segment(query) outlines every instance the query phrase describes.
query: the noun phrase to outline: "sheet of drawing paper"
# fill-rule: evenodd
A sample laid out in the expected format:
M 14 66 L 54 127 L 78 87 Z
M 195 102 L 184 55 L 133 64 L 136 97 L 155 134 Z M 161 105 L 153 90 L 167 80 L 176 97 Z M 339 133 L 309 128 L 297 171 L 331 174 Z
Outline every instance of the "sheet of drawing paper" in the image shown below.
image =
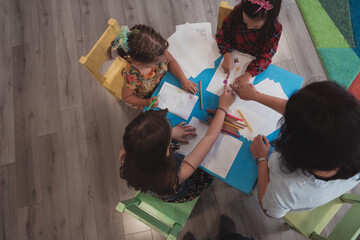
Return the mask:
M 234 66 L 232 70 L 228 79 L 228 84 L 232 84 L 236 78 L 242 75 L 246 72 L 247 67 L 251 61 L 255 59 L 253 56 L 239 52 L 240 51 L 233 50 L 232 53 L 232 57 L 234 62 Z M 222 94 L 223 90 L 224 83 L 223 83 L 226 78 L 226 74 L 221 66 L 224 60 L 223 58 L 219 65 L 206 90 L 214 94 L 219 96 Z
M 176 31 L 177 31 L 184 28 L 185 27 L 189 26 L 190 27 L 196 31 L 207 41 L 213 39 L 211 27 L 211 23 L 210 22 L 194 23 L 190 23 L 186 22 L 185 24 L 177 25 L 176 26 Z
M 220 133 L 220 134 L 213 146 L 201 164 L 204 167 L 214 173 L 224 178 L 226 178 L 227 175 L 243 143 L 242 141 L 231 136 Z M 178 152 L 186 156 L 190 153 L 205 135 L 208 129 L 208 125 L 201 123 L 197 118 L 193 117 L 189 123 L 189 124 L 195 127 L 197 135 L 189 140 L 189 144 L 184 144 L 182 143 Z
M 204 70 L 208 67 L 210 61 L 207 53 L 213 51 L 213 49 L 209 43 L 195 30 L 188 26 L 184 26 L 168 38 L 169 46 L 168 50 L 174 57 L 186 70 L 191 76 L 195 78 L 197 76 Z
M 279 127 L 278 123 L 282 116 L 281 114 L 264 105 L 261 104 L 254 101 L 245 101 L 240 104 L 234 104 L 229 108 L 230 112 L 229 113 L 241 118 L 241 117 L 237 110 L 238 108 L 241 111 L 251 127 L 253 132 L 246 128 L 239 130 L 239 133 L 247 139 L 251 141 L 259 134 L 267 136 L 273 132 Z M 280 83 L 275 83 L 274 81 L 267 78 L 255 86 L 255 87 L 259 92 L 284 99 L 288 99 L 282 88 Z
M 207 58 L 207 68 L 213 68 L 215 67 L 214 63 L 216 59 L 218 59 L 221 55 L 218 48 L 216 41 L 212 34 L 211 26 L 211 22 L 193 23 L 189 23 L 187 22 L 186 24 L 178 25 L 176 27 L 176 31 L 189 27 L 193 29 L 199 33 L 206 42 L 205 44 L 209 45 L 212 49 L 212 51 L 209 51 L 202 54 L 209 55 L 205 58 Z
M 162 87 L 159 93 L 160 94 L 159 99 L 159 105 L 158 107 L 162 109 L 168 108 L 169 112 L 170 112 L 186 120 L 188 120 L 189 117 L 199 97 L 198 96 L 187 93 L 183 90 L 173 85 L 166 82 L 165 82 Z

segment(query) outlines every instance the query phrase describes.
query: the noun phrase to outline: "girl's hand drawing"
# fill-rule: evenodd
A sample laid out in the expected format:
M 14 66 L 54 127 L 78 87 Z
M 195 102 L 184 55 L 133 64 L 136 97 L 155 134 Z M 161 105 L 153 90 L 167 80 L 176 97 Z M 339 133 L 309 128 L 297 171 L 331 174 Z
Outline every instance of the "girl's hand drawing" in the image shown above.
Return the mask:
M 270 148 L 270 144 L 267 138 L 263 135 L 257 135 L 259 136 L 255 137 L 251 145 L 250 146 L 250 150 L 254 158 L 267 158 Z
M 230 84 L 230 86 L 241 99 L 246 100 L 254 100 L 256 99 L 256 95 L 260 92 L 258 92 L 253 84 L 248 84 L 236 86 L 232 84 Z
M 187 143 L 189 142 L 188 139 L 185 138 L 188 136 L 195 136 L 197 135 L 195 131 L 196 131 L 196 128 L 186 124 L 187 123 L 183 122 L 179 124 L 176 127 L 172 128 L 171 138 L 176 141 L 181 142 Z
M 147 100 L 147 106 L 150 106 L 153 101 L 158 97 L 155 96 L 153 97 L 152 97 L 148 99 Z M 154 104 L 153 104 L 151 108 L 157 108 L 159 104 L 159 100 L 158 98 Z
M 186 92 L 190 92 L 189 91 L 194 94 L 196 94 L 198 90 L 197 85 L 195 83 L 188 79 L 187 79 L 181 82 L 182 89 L 183 88 Z
M 224 90 L 222 94 L 219 99 L 219 102 L 218 107 L 220 107 L 227 111 L 230 106 L 234 101 L 234 97 L 232 89 L 228 90 L 226 84 L 224 87 Z
M 223 67 L 224 71 L 227 75 L 226 79 L 227 78 L 228 78 L 232 69 L 234 66 L 234 65 L 231 53 L 225 53 L 224 56 L 224 60 L 222 64 L 222 69 Z
M 249 84 L 249 82 L 252 76 L 250 73 L 246 72 L 243 75 L 235 79 L 234 83 L 232 84 L 236 85 L 236 84 L 240 86 L 241 85 Z

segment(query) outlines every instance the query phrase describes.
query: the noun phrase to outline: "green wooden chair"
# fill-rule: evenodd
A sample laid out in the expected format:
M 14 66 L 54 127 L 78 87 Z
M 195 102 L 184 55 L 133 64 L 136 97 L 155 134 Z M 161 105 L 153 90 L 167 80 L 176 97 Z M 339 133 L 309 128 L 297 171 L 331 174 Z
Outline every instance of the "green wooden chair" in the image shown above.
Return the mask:
M 126 212 L 147 225 L 151 228 L 157 231 L 168 239 L 171 240 L 175 240 L 180 230 L 185 224 L 198 200 L 198 197 L 190 202 L 182 203 L 170 203 L 164 202 L 150 194 L 142 193 L 138 190 L 134 198 L 126 200 L 119 202 L 116 208 L 119 212 Z
M 324 205 L 308 211 L 301 212 L 287 213 L 283 219 L 284 219 L 289 227 L 299 232 L 310 239 L 317 240 L 355 240 L 360 232 L 360 195 L 352 194 L 345 194 Z M 327 238 L 320 236 L 321 232 L 338 211 L 344 203 L 350 203 L 352 206 L 330 234 Z

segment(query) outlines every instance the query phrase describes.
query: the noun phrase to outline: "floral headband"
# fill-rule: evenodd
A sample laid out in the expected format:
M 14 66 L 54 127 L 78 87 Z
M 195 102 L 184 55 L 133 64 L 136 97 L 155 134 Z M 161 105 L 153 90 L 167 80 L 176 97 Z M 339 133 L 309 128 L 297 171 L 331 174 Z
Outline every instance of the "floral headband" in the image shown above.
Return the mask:
M 257 11 L 254 12 L 254 14 L 255 14 L 261 10 L 261 9 L 265 9 L 265 13 L 266 12 L 272 9 L 273 7 L 274 6 L 270 4 L 269 1 L 261 0 L 248 0 L 250 2 L 253 4 L 256 4 L 260 6 Z M 238 0 L 236 1 L 241 1 L 239 0 Z M 245 1 L 247 1 L 245 0 L 243 0 Z
M 117 50 L 120 46 L 126 53 L 131 50 L 130 49 L 128 45 L 128 37 L 129 35 L 134 33 L 138 33 L 140 31 L 137 29 L 135 29 L 131 31 L 129 30 L 128 26 L 124 25 L 126 26 L 121 26 L 119 32 L 118 30 L 117 35 L 115 38 L 112 47 L 111 45 L 112 50 Z

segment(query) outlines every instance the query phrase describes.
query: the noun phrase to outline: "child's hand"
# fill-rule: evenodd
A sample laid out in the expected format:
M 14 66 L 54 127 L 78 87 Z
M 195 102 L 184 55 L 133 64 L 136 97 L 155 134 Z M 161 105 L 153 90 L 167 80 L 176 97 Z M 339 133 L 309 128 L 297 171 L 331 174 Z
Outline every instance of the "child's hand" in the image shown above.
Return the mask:
M 234 66 L 234 65 L 231 53 L 225 53 L 224 56 L 224 60 L 222 64 L 222 67 L 224 71 L 227 75 L 226 79 L 227 78 L 228 78 L 232 69 Z
M 153 97 L 152 97 L 148 99 L 147 100 L 147 106 L 150 106 L 153 101 L 158 97 L 155 96 Z M 155 100 L 157 101 L 152 105 L 152 108 L 154 108 L 158 107 L 159 103 L 159 99 Z
M 227 111 L 228 109 L 234 101 L 234 96 L 232 90 L 228 90 L 226 84 L 224 87 L 224 90 L 222 94 L 219 99 L 219 102 L 218 107 L 220 107 Z
M 189 91 L 194 94 L 196 94 L 198 90 L 197 85 L 195 83 L 188 79 L 187 79 L 181 82 L 182 89 L 183 88 L 186 92 L 190 92 Z
M 250 73 L 246 72 L 243 75 L 235 79 L 234 83 L 233 84 L 233 85 L 237 85 L 236 84 L 240 86 L 240 85 L 249 84 L 249 82 L 252 76 Z
M 270 148 L 270 144 L 267 138 L 263 135 L 257 135 L 259 136 L 255 137 L 251 145 L 250 146 L 250 150 L 254 158 L 266 158 L 268 155 Z
M 249 84 L 236 86 L 232 84 L 230 84 L 230 86 L 233 90 L 241 99 L 246 100 L 254 100 L 256 99 L 256 95 L 260 92 L 258 92 L 253 84 Z
M 188 136 L 195 136 L 197 135 L 195 131 L 196 131 L 196 128 L 186 124 L 183 122 L 179 124 L 176 127 L 172 128 L 171 137 L 174 140 L 180 142 L 188 143 L 189 141 L 185 138 Z

